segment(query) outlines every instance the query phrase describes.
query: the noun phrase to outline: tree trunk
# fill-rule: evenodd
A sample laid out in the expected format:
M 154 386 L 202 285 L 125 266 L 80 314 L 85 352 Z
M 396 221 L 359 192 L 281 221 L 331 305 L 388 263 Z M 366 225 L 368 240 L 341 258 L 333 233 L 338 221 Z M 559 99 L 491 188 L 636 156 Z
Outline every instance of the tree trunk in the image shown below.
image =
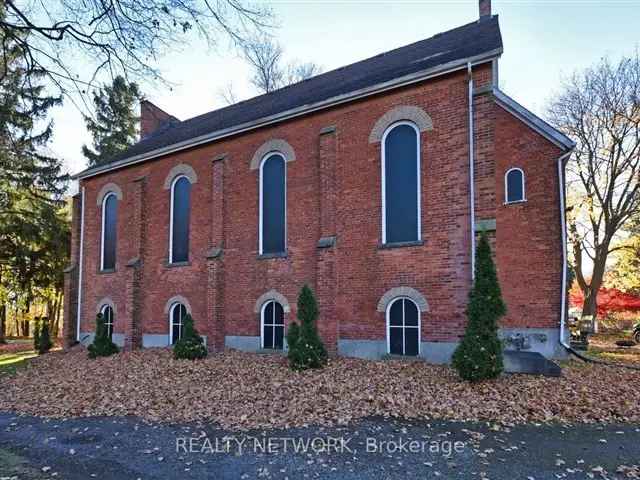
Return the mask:
M 64 294 L 62 290 L 59 293 L 59 299 L 57 307 L 56 316 L 56 320 L 58 335 L 60 336 L 62 332 L 62 310 L 63 308 Z
M 597 290 L 594 291 L 593 287 L 590 285 L 585 293 L 583 291 L 584 297 L 582 312 L 582 318 L 584 319 L 588 317 L 592 319 L 593 324 L 594 332 L 597 333 Z
M 0 344 L 2 344 L 6 343 L 5 339 L 5 335 L 6 313 L 6 304 L 2 303 L 1 305 L 0 303 Z

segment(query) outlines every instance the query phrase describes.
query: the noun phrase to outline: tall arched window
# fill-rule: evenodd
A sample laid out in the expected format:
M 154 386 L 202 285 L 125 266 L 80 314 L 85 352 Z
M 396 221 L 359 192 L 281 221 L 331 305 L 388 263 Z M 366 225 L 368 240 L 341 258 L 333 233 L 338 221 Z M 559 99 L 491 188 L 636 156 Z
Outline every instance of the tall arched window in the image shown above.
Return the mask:
M 400 297 L 391 302 L 387 309 L 387 328 L 388 350 L 390 354 L 411 356 L 415 356 L 419 355 L 420 345 L 420 314 L 417 306 L 410 298 Z
M 283 349 L 284 343 L 284 310 L 281 304 L 272 300 L 263 305 L 261 315 L 261 332 L 262 348 L 267 349 Z
M 525 178 L 523 170 L 519 168 L 510 168 L 505 175 L 505 203 L 508 203 L 525 201 Z
M 182 175 L 175 178 L 172 183 L 171 188 L 170 234 L 169 253 L 169 263 L 185 262 L 189 260 L 189 235 L 190 213 L 190 202 L 191 184 L 189 180 L 186 176 Z
M 113 308 L 109 305 L 104 305 L 101 309 L 101 313 L 103 317 L 104 323 L 108 336 L 111 340 L 113 333 L 114 317 L 114 313 Z
M 286 249 L 286 171 L 285 158 L 278 152 L 267 154 L 260 164 L 260 207 L 259 246 L 260 254 L 284 253 Z
M 102 224 L 101 247 L 101 270 L 110 270 L 115 269 L 116 261 L 117 216 L 117 208 L 118 200 L 115 192 L 109 192 L 104 198 L 102 204 Z
M 176 302 L 171 307 L 169 311 L 169 321 L 170 325 L 169 341 L 170 345 L 174 345 L 182 336 L 182 330 L 184 319 L 187 315 L 187 311 L 186 307 L 182 303 Z
M 421 240 L 420 225 L 420 133 L 414 124 L 409 122 L 398 122 L 387 129 L 382 139 L 382 243 L 397 243 L 417 241 Z

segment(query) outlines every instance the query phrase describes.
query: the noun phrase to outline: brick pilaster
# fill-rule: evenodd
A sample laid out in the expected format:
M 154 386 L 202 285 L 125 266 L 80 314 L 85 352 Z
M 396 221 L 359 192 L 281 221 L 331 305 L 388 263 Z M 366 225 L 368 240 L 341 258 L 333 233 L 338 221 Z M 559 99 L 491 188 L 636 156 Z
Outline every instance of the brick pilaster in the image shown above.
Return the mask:
M 130 230 L 132 236 L 134 256 L 126 265 L 126 274 L 125 299 L 126 303 L 125 324 L 125 350 L 134 350 L 142 347 L 142 325 L 143 287 L 142 289 L 145 246 L 146 201 L 145 197 L 146 189 L 146 176 L 134 180 L 132 187 L 133 209 L 133 219 Z
M 209 250 L 207 254 L 207 329 L 211 338 L 208 342 L 208 347 L 220 352 L 224 347 L 224 337 L 225 333 L 223 304 L 224 298 L 224 269 L 223 256 L 225 217 L 224 200 L 224 170 L 226 155 L 220 155 L 213 158 L 211 172 L 212 177 L 211 200 L 211 210 Z
M 81 222 L 82 198 L 80 192 L 72 197 L 72 208 L 71 243 L 69 265 L 64 271 L 63 328 L 63 347 L 67 349 L 76 342 L 77 327 L 79 275 L 79 250 L 80 244 Z
M 332 354 L 337 353 L 338 329 L 338 320 L 336 316 L 336 307 L 337 279 L 335 265 L 336 231 L 336 182 L 335 178 L 336 150 L 336 127 L 326 127 L 321 130 L 319 140 L 319 176 L 320 206 L 320 238 L 318 242 L 316 277 L 316 287 L 320 313 L 318 321 L 318 331 L 328 351 Z

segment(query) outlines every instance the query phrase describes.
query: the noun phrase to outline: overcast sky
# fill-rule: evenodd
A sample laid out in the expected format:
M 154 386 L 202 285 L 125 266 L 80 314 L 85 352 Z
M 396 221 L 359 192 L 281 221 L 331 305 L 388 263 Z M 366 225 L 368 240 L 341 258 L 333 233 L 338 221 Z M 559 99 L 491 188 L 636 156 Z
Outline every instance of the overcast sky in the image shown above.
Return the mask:
M 493 0 L 493 14 L 499 14 L 505 52 L 500 61 L 500 84 L 503 89 L 534 112 L 544 116 L 545 107 L 552 95 L 559 89 L 562 78 L 597 61 L 605 55 L 616 59 L 625 54 L 629 54 L 640 45 L 640 0 Z M 286 58 L 317 62 L 327 71 L 431 36 L 438 33 L 476 20 L 478 15 L 478 0 L 421 1 L 339 1 L 310 0 L 269 2 L 281 25 L 276 34 L 285 49 Z M 166 56 L 159 65 L 166 78 L 176 86 L 171 90 L 163 86 L 142 85 L 145 95 L 154 103 L 182 120 L 224 106 L 219 93 L 221 88 L 232 82 L 236 91 L 244 97 L 252 94 L 247 80 L 249 73 L 241 60 L 222 43 L 216 49 L 208 51 L 204 43 L 194 42 L 182 51 Z M 52 149 L 64 159 L 69 172 L 73 173 L 85 168 L 85 161 L 80 151 L 82 144 L 90 142 L 80 113 L 69 103 L 54 110 L 55 132 Z

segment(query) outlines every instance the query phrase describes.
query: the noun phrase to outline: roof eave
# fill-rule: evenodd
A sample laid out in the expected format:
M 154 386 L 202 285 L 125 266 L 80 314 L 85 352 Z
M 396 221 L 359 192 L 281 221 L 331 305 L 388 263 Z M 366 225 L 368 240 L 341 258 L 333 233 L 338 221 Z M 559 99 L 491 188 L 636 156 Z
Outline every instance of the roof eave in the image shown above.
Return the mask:
M 494 87 L 493 95 L 498 105 L 522 121 L 535 131 L 563 150 L 570 151 L 575 148 L 576 143 L 564 134 L 530 111 L 499 89 Z
M 108 164 L 91 168 L 74 175 L 70 178 L 80 180 L 153 159 L 162 156 L 211 142 L 259 128 L 288 120 L 293 118 L 353 101 L 390 90 L 402 87 L 467 68 L 468 64 L 476 65 L 490 61 L 501 56 L 503 52 L 503 47 L 478 55 L 461 59 L 368 87 L 311 104 L 305 105 L 225 129 L 219 130 L 138 155 L 130 157 Z

